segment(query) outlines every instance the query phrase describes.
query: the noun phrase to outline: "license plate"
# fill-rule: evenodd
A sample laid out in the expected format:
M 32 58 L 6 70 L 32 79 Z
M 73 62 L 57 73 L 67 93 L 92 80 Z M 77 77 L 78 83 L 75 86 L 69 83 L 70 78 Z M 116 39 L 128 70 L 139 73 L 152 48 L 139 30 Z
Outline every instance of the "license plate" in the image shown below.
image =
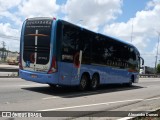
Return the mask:
M 32 74 L 31 77 L 33 78 L 37 78 L 37 75 Z

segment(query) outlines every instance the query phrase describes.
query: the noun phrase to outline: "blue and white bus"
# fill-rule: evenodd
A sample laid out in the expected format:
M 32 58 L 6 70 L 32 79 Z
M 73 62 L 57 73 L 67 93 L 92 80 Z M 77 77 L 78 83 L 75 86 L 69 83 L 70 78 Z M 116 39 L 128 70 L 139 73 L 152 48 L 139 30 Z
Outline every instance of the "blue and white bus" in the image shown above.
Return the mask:
M 133 45 L 119 40 L 112 37 L 93 32 L 65 21 L 63 20 L 57 20 L 54 18 L 31 18 L 26 20 L 23 24 L 21 33 L 20 50 L 19 73 L 20 77 L 23 79 L 40 83 L 48 84 L 53 87 L 57 85 L 62 86 L 79 86 L 80 90 L 85 90 L 86 88 L 95 89 L 102 84 L 122 84 L 124 83 L 130 85 L 135 82 L 138 82 L 140 65 L 144 62 L 140 55 L 139 51 Z

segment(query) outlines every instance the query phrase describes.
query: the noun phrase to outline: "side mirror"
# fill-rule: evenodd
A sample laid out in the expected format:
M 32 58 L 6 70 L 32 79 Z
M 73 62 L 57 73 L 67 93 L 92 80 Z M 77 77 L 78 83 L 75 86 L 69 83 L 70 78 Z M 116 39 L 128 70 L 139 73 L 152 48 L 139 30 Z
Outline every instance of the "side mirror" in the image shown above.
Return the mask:
M 142 65 L 144 65 L 144 60 L 141 56 L 140 58 L 142 61 Z

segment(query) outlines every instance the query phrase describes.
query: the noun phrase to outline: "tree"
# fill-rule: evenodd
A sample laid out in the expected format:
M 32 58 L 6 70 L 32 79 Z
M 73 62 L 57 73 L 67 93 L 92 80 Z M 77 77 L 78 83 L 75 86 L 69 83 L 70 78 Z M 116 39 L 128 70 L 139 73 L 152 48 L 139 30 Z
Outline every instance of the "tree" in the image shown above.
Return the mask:
M 157 65 L 157 71 L 156 69 L 157 73 L 160 73 L 160 64 Z

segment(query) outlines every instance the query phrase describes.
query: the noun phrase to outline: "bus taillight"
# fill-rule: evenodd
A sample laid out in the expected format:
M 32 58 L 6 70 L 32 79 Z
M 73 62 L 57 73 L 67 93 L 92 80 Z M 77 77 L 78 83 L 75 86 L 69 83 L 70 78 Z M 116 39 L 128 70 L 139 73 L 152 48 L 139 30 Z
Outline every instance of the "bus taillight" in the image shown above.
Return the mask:
M 19 56 L 19 69 L 23 69 L 22 64 L 21 56 Z
M 56 67 L 57 69 L 56 64 L 56 58 L 54 57 L 53 56 L 51 66 L 48 72 L 48 74 L 50 74 L 56 72 L 57 71 Z

